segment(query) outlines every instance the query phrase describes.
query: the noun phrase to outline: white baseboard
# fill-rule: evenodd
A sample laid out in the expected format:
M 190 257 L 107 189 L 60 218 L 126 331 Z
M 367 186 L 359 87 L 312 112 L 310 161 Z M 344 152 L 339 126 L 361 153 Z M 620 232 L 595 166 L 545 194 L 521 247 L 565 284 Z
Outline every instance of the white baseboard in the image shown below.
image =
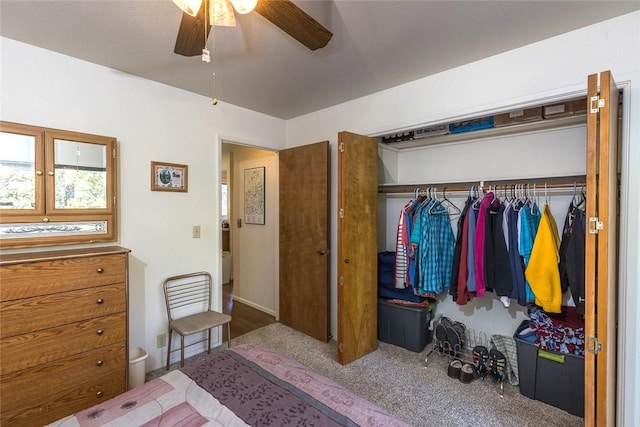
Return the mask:
M 234 295 L 233 297 L 234 301 L 237 301 L 244 304 L 256 309 L 273 316 L 276 317 L 276 315 L 275 311 L 264 307 L 259 305 L 255 303 L 236 296 Z

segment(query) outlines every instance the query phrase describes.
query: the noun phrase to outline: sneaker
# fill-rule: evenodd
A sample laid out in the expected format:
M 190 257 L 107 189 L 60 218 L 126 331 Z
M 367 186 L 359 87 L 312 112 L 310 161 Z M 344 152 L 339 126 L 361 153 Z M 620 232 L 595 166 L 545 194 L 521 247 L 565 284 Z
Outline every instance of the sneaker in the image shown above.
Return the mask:
M 445 354 L 449 355 L 453 353 L 451 349 L 452 349 L 452 344 L 449 339 L 449 330 L 453 322 L 447 317 L 442 316 L 439 322 L 436 326 L 434 331 L 437 342 L 437 349 L 440 354 Z
M 459 339 L 461 348 L 463 348 L 466 344 L 466 326 L 462 323 L 457 321 L 453 323 L 451 327 L 457 332 L 457 335 Z
M 479 374 L 484 378 L 485 378 L 488 372 L 488 367 L 487 367 L 489 351 L 485 346 L 479 345 L 474 347 L 472 351 L 474 366 Z
M 506 373 L 506 366 L 507 360 L 503 353 L 495 349 L 493 349 L 489 352 L 487 365 L 489 373 L 491 374 L 495 381 L 504 381 Z
M 438 353 L 443 354 L 448 354 L 448 345 L 446 327 L 441 323 L 436 324 L 435 331 L 434 330 L 436 341 L 436 346 Z

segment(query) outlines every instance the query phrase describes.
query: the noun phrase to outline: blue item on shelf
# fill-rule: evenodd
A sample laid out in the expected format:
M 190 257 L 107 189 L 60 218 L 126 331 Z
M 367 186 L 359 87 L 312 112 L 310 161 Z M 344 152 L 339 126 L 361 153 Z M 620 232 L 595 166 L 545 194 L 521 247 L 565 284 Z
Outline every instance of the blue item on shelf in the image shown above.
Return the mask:
M 455 122 L 449 124 L 449 129 L 450 133 L 460 133 L 478 130 L 492 128 L 494 127 L 494 117 L 492 116 L 485 117 Z

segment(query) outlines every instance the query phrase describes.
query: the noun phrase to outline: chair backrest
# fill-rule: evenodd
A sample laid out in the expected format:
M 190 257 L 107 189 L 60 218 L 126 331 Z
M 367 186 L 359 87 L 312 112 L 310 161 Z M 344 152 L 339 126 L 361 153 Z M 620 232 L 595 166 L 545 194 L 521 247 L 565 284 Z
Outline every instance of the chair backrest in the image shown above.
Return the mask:
M 212 305 L 211 299 L 212 293 L 212 278 L 210 274 L 205 271 L 169 277 L 163 281 L 163 287 L 168 317 L 169 321 L 199 312 L 210 310 Z

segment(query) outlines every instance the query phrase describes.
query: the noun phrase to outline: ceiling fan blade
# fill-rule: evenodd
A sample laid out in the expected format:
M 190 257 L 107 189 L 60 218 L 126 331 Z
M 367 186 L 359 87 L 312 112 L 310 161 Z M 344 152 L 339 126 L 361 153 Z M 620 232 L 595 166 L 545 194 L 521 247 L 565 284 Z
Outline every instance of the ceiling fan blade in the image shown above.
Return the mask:
M 174 53 L 186 56 L 197 56 L 202 54 L 202 50 L 205 46 L 211 27 L 208 22 L 205 22 L 205 17 L 206 1 L 204 7 L 201 7 L 197 15 L 194 18 L 186 13 L 183 13 L 174 49 Z M 205 33 L 205 24 L 206 26 L 206 36 Z
M 325 46 L 331 38 L 333 34 L 313 18 L 289 0 L 259 0 L 255 9 L 260 14 L 295 39 L 311 50 L 316 50 Z

